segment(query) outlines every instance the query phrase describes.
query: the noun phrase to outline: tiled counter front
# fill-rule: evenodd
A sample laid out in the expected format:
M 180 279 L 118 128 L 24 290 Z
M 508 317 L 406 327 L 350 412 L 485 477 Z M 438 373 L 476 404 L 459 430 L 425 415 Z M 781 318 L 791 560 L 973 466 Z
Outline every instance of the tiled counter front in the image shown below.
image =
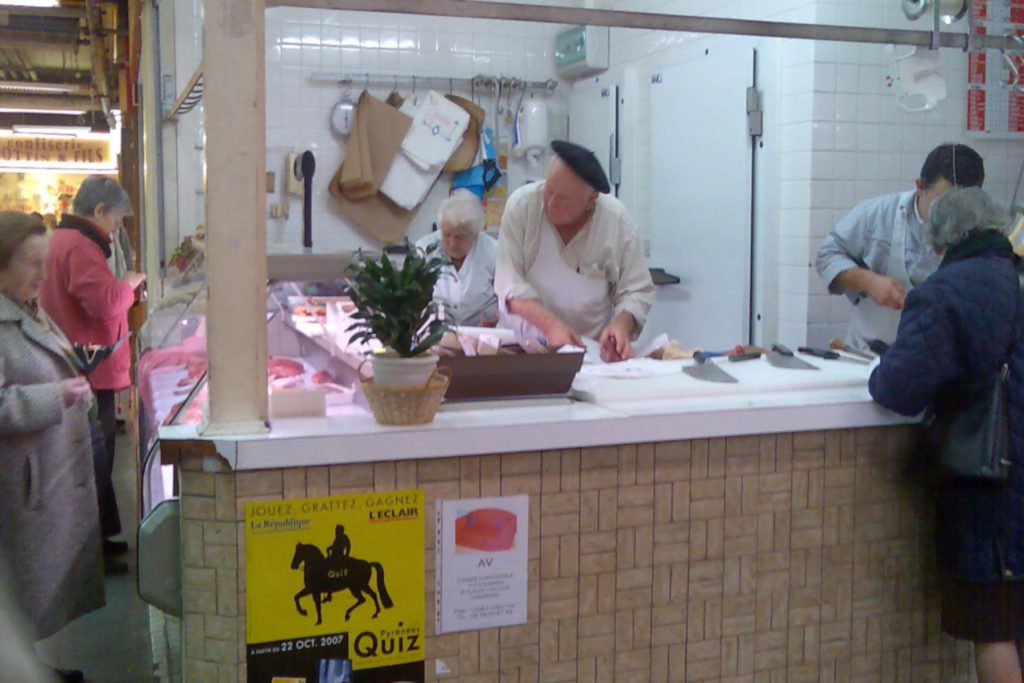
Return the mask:
M 529 622 L 521 626 L 431 637 L 427 641 L 427 678 L 461 683 L 726 681 L 775 683 L 803 681 L 972 681 L 970 647 L 941 635 L 931 547 L 931 503 L 920 489 L 900 478 L 900 458 L 910 433 L 906 427 L 879 428 L 647 444 L 577 450 L 359 464 L 233 473 L 215 468 L 215 459 L 199 457 L 210 445 L 197 442 L 168 443 L 182 458 L 186 681 L 244 682 L 244 552 L 241 527 L 245 502 L 413 487 L 424 489 L 427 503 L 426 559 L 427 605 L 433 605 L 434 555 L 433 505 L 436 499 L 529 493 L 531 507 L 530 530 Z M 442 660 L 451 673 L 436 676 L 434 659 Z M 432 634 L 432 610 L 428 609 L 427 630 Z

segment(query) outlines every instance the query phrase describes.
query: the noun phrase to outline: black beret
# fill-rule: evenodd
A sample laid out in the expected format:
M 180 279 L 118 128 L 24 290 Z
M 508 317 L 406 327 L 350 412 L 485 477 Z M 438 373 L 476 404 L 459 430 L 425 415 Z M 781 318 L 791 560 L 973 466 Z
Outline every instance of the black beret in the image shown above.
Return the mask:
M 550 144 L 556 155 L 578 175 L 596 190 L 602 193 L 609 193 L 611 189 L 608 179 L 598 160 L 593 152 L 579 145 L 564 140 L 555 140 Z

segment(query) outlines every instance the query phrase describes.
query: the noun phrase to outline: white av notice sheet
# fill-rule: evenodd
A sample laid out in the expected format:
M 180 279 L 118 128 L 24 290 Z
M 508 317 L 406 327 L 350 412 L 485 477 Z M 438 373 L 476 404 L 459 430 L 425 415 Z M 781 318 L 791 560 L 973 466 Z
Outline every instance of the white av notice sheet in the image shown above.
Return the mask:
M 529 527 L 529 495 L 437 501 L 436 633 L 445 633 L 521 624 L 527 621 L 528 538 Z

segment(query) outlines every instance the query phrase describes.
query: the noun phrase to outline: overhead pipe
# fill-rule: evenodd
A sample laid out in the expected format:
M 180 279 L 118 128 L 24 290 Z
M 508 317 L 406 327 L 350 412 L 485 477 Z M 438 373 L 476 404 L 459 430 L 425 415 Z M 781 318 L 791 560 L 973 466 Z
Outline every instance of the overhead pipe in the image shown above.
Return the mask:
M 707 17 L 612 10 L 604 10 L 469 0 L 266 0 L 267 7 L 277 6 L 394 13 L 563 24 L 601 26 L 707 34 L 719 34 L 846 42 L 906 45 L 932 47 L 933 31 L 856 27 Z M 976 49 L 1014 49 L 1008 36 L 985 35 L 972 38 L 972 47 Z M 939 37 L 939 47 L 967 48 L 968 34 L 947 32 Z

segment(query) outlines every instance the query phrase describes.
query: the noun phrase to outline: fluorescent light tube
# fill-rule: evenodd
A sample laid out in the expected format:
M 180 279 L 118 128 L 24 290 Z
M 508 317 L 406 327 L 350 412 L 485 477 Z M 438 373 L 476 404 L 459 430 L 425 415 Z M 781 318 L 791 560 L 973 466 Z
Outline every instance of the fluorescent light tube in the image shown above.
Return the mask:
M 23 125 L 19 124 L 12 127 L 14 132 L 18 134 L 43 135 L 67 136 L 74 137 L 81 134 L 91 132 L 90 126 L 54 126 L 32 125 Z
M 6 81 L 0 81 L 0 91 L 8 92 L 31 93 L 72 93 L 82 91 L 85 85 L 52 83 L 34 83 L 8 80 Z
M 33 114 L 48 114 L 61 115 L 80 116 L 86 114 L 85 110 L 75 109 L 52 109 L 34 108 L 0 107 L 0 114 L 16 114 L 20 113 Z
M 16 6 L 42 8 L 54 8 L 59 7 L 59 0 L 0 0 L 0 6 Z

